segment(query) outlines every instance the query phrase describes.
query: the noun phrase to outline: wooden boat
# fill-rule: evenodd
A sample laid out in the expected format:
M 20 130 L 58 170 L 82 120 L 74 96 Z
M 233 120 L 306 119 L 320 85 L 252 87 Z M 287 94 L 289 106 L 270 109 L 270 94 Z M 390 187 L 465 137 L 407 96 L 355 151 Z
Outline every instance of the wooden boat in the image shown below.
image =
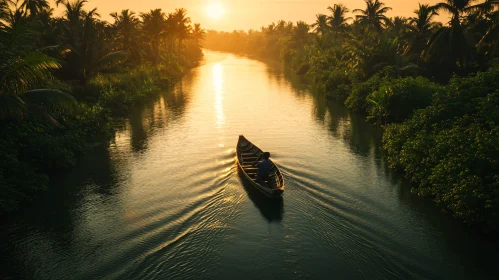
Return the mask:
M 238 164 L 246 178 L 251 182 L 253 186 L 269 197 L 281 197 L 284 190 L 284 184 L 283 177 L 278 167 L 274 164 L 269 176 L 269 180 L 264 182 L 260 182 L 256 180 L 257 168 L 252 166 L 263 155 L 263 151 L 240 134 L 236 150 L 237 160 Z

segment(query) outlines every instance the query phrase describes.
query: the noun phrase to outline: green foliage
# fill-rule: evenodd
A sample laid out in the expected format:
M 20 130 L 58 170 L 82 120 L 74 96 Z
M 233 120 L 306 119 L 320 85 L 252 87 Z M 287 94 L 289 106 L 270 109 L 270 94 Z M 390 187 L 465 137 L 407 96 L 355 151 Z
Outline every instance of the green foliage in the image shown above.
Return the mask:
M 395 168 L 403 169 L 407 175 L 417 186 L 415 190 L 420 194 L 433 196 L 437 202 L 450 211 L 457 217 L 471 224 L 479 224 L 499 229 L 499 177 L 496 172 L 499 168 L 499 97 L 499 69 L 492 69 L 468 78 L 453 78 L 446 89 L 435 94 L 431 106 L 417 112 L 406 123 L 389 125 L 384 136 L 384 146 L 387 152 L 390 165 Z
M 377 91 L 372 92 L 367 96 L 369 118 L 378 120 L 379 123 L 396 122 L 401 122 L 406 120 L 415 110 L 425 108 L 431 104 L 433 94 L 437 94 L 441 88 L 440 86 L 431 82 L 427 79 L 422 77 L 412 78 L 414 77 L 405 77 L 407 78 L 392 79 L 384 82 Z
M 4 135 L 0 140 L 0 201 L 0 213 L 15 209 L 21 201 L 28 199 L 47 187 L 50 175 L 68 169 L 74 165 L 77 159 L 87 148 L 85 140 L 89 138 L 91 130 L 84 129 L 85 121 L 79 119 L 69 118 L 64 121 L 65 128 L 61 129 L 53 126 L 43 124 L 36 120 L 29 120 L 4 124 L 0 127 Z M 99 131 L 94 129 L 93 133 Z
M 49 119 L 52 123 L 57 124 L 57 122 L 49 113 L 56 111 L 74 111 L 76 104 L 76 100 L 68 93 L 58 90 L 52 90 L 48 89 L 40 90 L 35 90 L 39 87 L 49 85 L 53 79 L 51 70 L 60 68 L 60 64 L 53 58 L 43 53 L 40 49 L 36 49 L 30 42 L 31 37 L 35 33 L 25 24 L 19 24 L 14 28 L 6 27 L 0 30 L 0 55 L 2 58 L 0 61 L 0 99 L 2 103 L 0 106 L 0 121 L 25 118 L 30 113 L 35 113 L 45 119 Z
M 368 95 L 367 100 L 370 104 L 369 105 L 369 114 L 368 119 L 376 118 L 379 124 L 386 124 L 388 117 L 390 114 L 390 106 L 391 100 L 394 95 L 393 89 L 388 86 L 381 86 L 378 90 L 373 92 Z
M 330 71 L 324 71 L 323 74 L 316 76 L 316 82 L 321 90 L 321 91 L 325 92 L 328 97 L 340 102 L 345 102 L 351 91 L 351 83 L 350 79 L 344 69 L 340 68 L 335 68 Z
M 356 112 L 366 113 L 368 109 L 368 105 L 367 98 L 371 93 L 376 91 L 387 77 L 382 77 L 384 76 L 380 73 L 373 76 L 369 79 L 367 81 L 363 82 L 354 83 L 352 90 L 345 102 L 345 105 L 350 109 Z

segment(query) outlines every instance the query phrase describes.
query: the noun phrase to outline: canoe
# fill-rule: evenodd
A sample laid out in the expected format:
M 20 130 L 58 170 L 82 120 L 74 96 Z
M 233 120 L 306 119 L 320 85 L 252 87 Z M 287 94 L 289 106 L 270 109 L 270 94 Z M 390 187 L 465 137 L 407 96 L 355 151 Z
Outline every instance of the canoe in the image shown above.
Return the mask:
M 284 191 L 284 184 L 283 177 L 281 172 L 275 163 L 273 163 L 273 167 L 270 173 L 269 181 L 263 182 L 257 182 L 256 178 L 257 170 L 253 165 L 260 157 L 263 153 L 263 151 L 244 137 L 243 135 L 240 135 L 237 145 L 236 152 L 238 164 L 246 178 L 250 181 L 252 185 L 267 196 L 272 197 L 280 197 Z

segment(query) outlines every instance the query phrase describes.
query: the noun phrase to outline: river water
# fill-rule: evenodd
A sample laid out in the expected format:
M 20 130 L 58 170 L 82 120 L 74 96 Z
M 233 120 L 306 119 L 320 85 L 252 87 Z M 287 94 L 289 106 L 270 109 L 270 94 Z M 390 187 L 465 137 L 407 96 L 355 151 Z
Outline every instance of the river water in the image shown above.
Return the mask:
M 0 232 L 1 276 L 8 279 L 384 279 L 499 279 L 498 246 L 444 214 L 430 201 L 411 194 L 407 183 L 387 168 L 380 145 L 379 131 L 339 105 L 327 104 L 308 90 L 305 83 L 283 74 L 276 68 L 254 60 L 221 53 L 206 51 L 203 64 L 192 71 L 170 91 L 162 94 L 136 110 L 117 133 L 110 147 L 99 149 L 81 161 L 76 168 L 60 179 L 31 207 L 5 221 Z M 235 146 L 240 133 L 271 154 L 273 159 L 283 170 L 286 187 L 282 200 L 269 201 L 249 185 L 235 164 Z

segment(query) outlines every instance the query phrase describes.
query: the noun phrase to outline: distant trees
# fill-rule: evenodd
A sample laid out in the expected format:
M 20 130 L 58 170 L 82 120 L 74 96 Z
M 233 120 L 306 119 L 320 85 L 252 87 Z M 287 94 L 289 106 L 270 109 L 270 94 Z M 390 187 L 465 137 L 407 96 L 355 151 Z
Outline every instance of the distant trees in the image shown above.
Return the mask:
M 348 26 L 348 21 L 353 20 L 351 19 L 353 18 L 345 16 L 349 13 L 349 9 L 345 6 L 341 4 L 336 4 L 331 7 L 330 5 L 327 9 L 331 12 L 331 16 L 328 17 L 328 22 L 334 35 L 335 33 L 335 38 L 339 35 L 337 34 L 342 34 L 347 30 Z
M 164 34 L 166 27 L 166 20 L 165 13 L 160 9 L 154 9 L 149 12 L 141 14 L 142 21 L 141 28 L 144 35 L 144 39 L 149 43 L 152 56 L 152 60 L 156 63 L 160 62 L 159 61 L 159 47 L 161 38 L 165 39 Z
M 173 27 L 172 28 L 173 32 L 178 39 L 178 45 L 180 49 L 184 40 L 188 39 L 190 35 L 192 30 L 191 23 L 191 19 L 187 16 L 187 12 L 185 9 L 181 8 L 176 10 L 174 13 L 170 15 L 173 18 L 172 23 Z
M 390 21 L 386 14 L 392 8 L 386 7 L 384 3 L 378 0 L 366 0 L 366 9 L 356 9 L 352 11 L 355 13 L 361 13 L 358 15 L 356 15 L 356 20 L 360 23 L 379 32 L 381 32 L 383 28 L 387 27 L 389 25 Z
M 197 24 L 194 24 L 194 28 L 192 30 L 192 37 L 195 41 L 198 46 L 201 46 L 201 43 L 204 39 L 206 35 L 206 31 L 203 29 L 202 29 L 200 24 L 199 23 L 195 23 Z
M 421 74 L 442 81 L 448 80 L 454 73 L 462 75 L 486 67 L 497 55 L 499 23 L 499 0 L 476 1 L 470 0 L 441 2 L 434 5 L 420 4 L 414 15 L 409 18 L 397 17 L 389 18 L 386 13 L 392 9 L 379 0 L 366 0 L 364 9 L 354 9 L 355 20 L 347 16 L 349 11 L 345 6 L 338 4 L 328 7 L 329 14 L 317 14 L 315 22 L 309 26 L 309 35 L 297 35 L 297 29 L 304 30 L 304 23 L 295 24 L 282 21 L 261 28 L 261 31 L 253 31 L 247 38 L 243 32 L 237 32 L 238 39 L 233 41 L 236 33 L 210 32 L 207 45 L 236 50 L 248 49 L 248 52 L 285 58 L 289 61 L 291 53 L 302 53 L 302 49 L 315 47 L 324 54 L 338 56 L 341 61 L 353 61 L 351 56 L 355 56 L 355 47 L 370 48 L 365 55 L 374 61 L 368 63 L 376 67 L 352 69 L 353 73 L 363 69 L 362 75 L 367 76 L 396 60 L 399 67 L 411 66 L 413 70 Z M 388 42 L 397 42 L 396 52 L 389 55 L 381 50 L 376 50 L 376 46 L 389 46 Z M 435 21 L 435 17 L 439 15 L 441 11 L 450 15 L 448 24 L 443 24 Z M 380 56 L 368 52 L 380 52 Z M 419 66 L 418 70 L 410 65 Z
M 119 14 L 115 12 L 110 14 L 115 21 L 112 26 L 116 31 L 118 38 L 121 42 L 121 45 L 118 44 L 120 49 L 129 51 L 130 52 L 136 52 L 137 41 L 139 33 L 139 28 L 140 20 L 135 13 L 130 11 L 129 9 L 124 9 Z
M 419 4 L 419 8 L 413 12 L 417 15 L 409 18 L 409 24 L 406 26 L 408 30 L 408 36 L 407 53 L 415 56 L 414 59 L 420 61 L 419 57 L 425 48 L 429 38 L 441 25 L 433 21 L 434 17 L 439 15 L 436 10 L 436 8 L 429 5 L 425 5 Z
M 328 19 L 327 15 L 323 14 L 317 14 L 316 17 L 316 22 L 311 25 L 312 28 L 314 28 L 315 33 L 320 34 L 327 34 L 329 31 L 330 25 L 329 27 Z

